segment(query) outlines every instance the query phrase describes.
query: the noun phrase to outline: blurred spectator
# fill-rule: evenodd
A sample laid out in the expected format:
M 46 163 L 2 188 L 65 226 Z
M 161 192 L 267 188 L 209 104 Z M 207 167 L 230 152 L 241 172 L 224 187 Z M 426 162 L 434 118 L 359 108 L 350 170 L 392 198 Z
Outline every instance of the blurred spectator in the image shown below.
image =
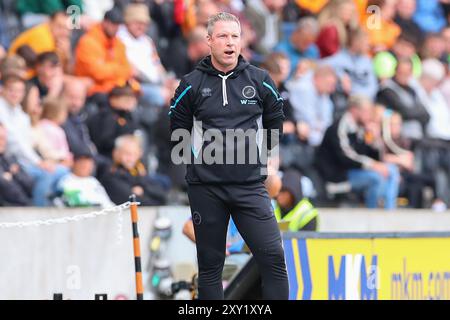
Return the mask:
M 319 49 L 321 58 L 325 58 L 334 54 L 347 46 L 349 34 L 348 33 L 354 31 L 358 26 L 358 17 L 356 13 L 356 8 L 353 0 L 331 0 L 322 10 L 319 15 L 318 19 L 320 26 L 320 32 L 316 42 Z
M 57 54 L 54 52 L 44 52 L 38 55 L 36 63 L 36 76 L 30 81 L 34 84 L 39 88 L 40 98 L 48 97 L 58 97 L 61 95 L 64 84 L 64 76 L 63 69 Z
M 416 42 L 416 38 L 411 36 L 412 35 L 406 33 L 400 35 L 393 47 L 388 51 L 383 51 L 376 54 L 373 61 L 375 73 L 381 82 L 394 76 L 397 65 L 399 59 L 411 59 L 413 66 L 413 73 L 415 77 L 419 77 L 421 72 L 421 60 L 417 53 L 418 44 Z
M 317 60 L 320 56 L 319 51 L 315 43 L 319 30 L 318 21 L 312 17 L 306 17 L 299 20 L 297 27 L 289 38 L 283 40 L 275 47 L 274 51 L 278 52 L 282 52 L 287 55 L 291 63 L 291 67 L 290 76 L 292 76 L 297 69 L 298 63 L 303 59 Z
M 47 20 L 47 17 L 59 11 L 66 11 L 67 8 L 73 5 L 77 6 L 80 10 L 81 13 L 82 9 L 83 0 L 42 0 L 38 1 L 34 0 L 17 0 L 16 8 L 21 17 L 23 26 L 27 29 L 44 22 Z
M 15 157 L 7 154 L 7 131 L 3 124 L 0 124 L 0 206 L 32 206 L 32 196 L 33 180 L 22 168 Z
M 435 182 L 433 177 L 425 174 L 416 173 L 415 166 L 415 158 L 414 154 L 410 149 L 410 145 L 409 141 L 401 137 L 402 125 L 402 121 L 401 117 L 398 113 L 387 110 L 382 106 L 378 105 L 377 110 L 380 114 L 380 124 L 382 127 L 382 134 L 384 146 L 383 158 L 386 162 L 394 164 L 399 167 L 401 175 L 401 181 L 399 194 L 406 196 L 408 203 L 408 207 L 413 208 L 423 208 L 425 204 L 424 193 L 424 188 L 429 187 L 435 190 Z M 436 199 L 434 202 L 436 203 L 441 200 Z
M 326 129 L 332 124 L 334 107 L 329 95 L 336 90 L 337 77 L 333 69 L 327 65 L 319 65 L 316 69 L 300 79 L 290 82 L 288 86 L 290 97 L 290 102 L 294 110 L 294 117 L 297 122 L 297 128 L 300 139 L 307 142 L 310 146 L 318 146 L 321 142 Z
M 41 118 L 42 114 L 42 108 L 41 101 L 39 93 L 39 89 L 31 83 L 27 83 L 24 97 L 21 104 L 23 110 L 29 117 L 32 128 L 34 128 L 39 122 Z
M 422 158 L 423 172 L 436 179 L 436 192 L 438 197 L 445 202 L 447 206 L 450 204 L 450 166 L 448 165 L 450 157 L 450 107 L 439 89 L 439 85 L 445 75 L 445 67 L 436 59 L 423 60 L 423 71 L 417 91 L 420 98 L 427 110 L 430 116 L 430 120 L 426 128 L 427 136 L 431 139 L 422 140 L 421 149 L 423 154 Z
M 203 26 L 197 26 L 190 32 L 187 38 L 188 45 L 187 48 L 187 54 L 188 58 L 186 64 L 185 74 L 189 73 L 194 70 L 196 65 L 205 57 L 210 54 L 210 49 L 207 40 L 207 29 Z
M 381 144 L 375 128 L 368 129 L 373 119 L 373 106 L 370 100 L 361 96 L 353 96 L 349 101 L 348 111 L 330 127 L 327 130 L 317 155 L 317 164 L 326 181 L 337 182 L 349 181 L 353 191 L 363 192 L 367 208 L 377 208 L 380 200 L 383 200 L 385 209 L 395 209 L 399 185 L 399 171 L 397 166 L 383 162 L 381 158 Z
M 414 15 L 414 20 L 420 27 L 424 32 L 440 32 L 441 30 L 447 23 L 444 15 L 444 11 L 441 5 L 441 3 L 445 1 L 439 0 L 417 0 L 417 8 Z
M 56 191 L 55 187 L 60 178 L 67 174 L 68 170 L 64 167 L 43 159 L 39 156 L 33 148 L 33 139 L 30 119 L 20 105 L 24 97 L 25 91 L 25 83 L 23 79 L 15 75 L 3 75 L 4 89 L 0 98 L 0 120 L 4 125 L 8 133 L 8 151 L 17 158 L 25 170 L 36 182 L 33 189 L 33 203 L 37 206 L 46 206 L 50 205 L 49 196 Z
M 51 16 L 49 21 L 38 25 L 25 31 L 16 38 L 9 49 L 9 53 L 12 54 L 16 52 L 18 48 L 24 45 L 30 46 L 36 54 L 40 54 L 44 52 L 56 52 L 59 58 L 65 72 L 71 73 L 72 69 L 72 55 L 70 37 L 71 39 L 71 30 L 68 25 L 67 21 L 68 17 L 64 11 L 56 11 Z
M 430 33 L 426 37 L 423 45 L 421 49 L 421 55 L 422 59 L 437 59 L 447 64 L 446 48 L 446 44 L 445 40 L 442 35 L 438 33 L 434 34 Z
M 43 102 L 42 117 L 36 127 L 40 138 L 36 142 L 36 148 L 43 159 L 57 163 L 70 168 L 73 164 L 73 154 L 70 152 L 69 147 L 65 133 L 61 126 L 67 120 L 67 105 L 64 100 L 57 98 L 53 98 L 47 97 Z
M 441 33 L 443 38 L 445 42 L 445 52 L 446 64 L 447 62 L 450 66 L 450 26 L 447 26 L 447 27 L 443 29 Z M 450 21 L 449 22 L 450 24 Z
M 10 74 L 15 74 L 23 78 L 27 77 L 26 76 L 26 64 L 25 60 L 21 57 L 17 55 L 11 55 L 13 56 L 8 56 L 6 57 L 2 60 L 0 60 L 0 76 Z
M 318 224 L 318 212 L 309 201 L 309 200 L 303 197 L 301 186 L 301 175 L 295 170 L 291 169 L 284 172 L 282 178 L 282 186 L 280 191 L 276 198 L 276 205 L 274 211 L 275 216 L 278 222 L 288 222 L 288 230 L 292 232 L 303 231 L 316 231 Z
M 324 62 L 332 66 L 340 79 L 341 83 L 347 81 L 344 77 L 348 77 L 350 81 L 351 87 L 350 94 L 357 95 L 364 95 L 372 99 L 374 98 L 378 90 L 378 82 L 374 72 L 372 61 L 368 55 L 369 49 L 369 45 L 367 33 L 361 29 L 357 29 L 349 33 L 348 40 L 348 49 L 344 48 L 334 55 L 324 60 Z
M 26 72 L 26 80 L 30 80 L 31 79 L 36 75 L 36 71 L 35 69 L 38 56 L 34 50 L 28 45 L 21 45 L 17 50 L 16 54 L 24 59 L 24 60 L 26 64 L 27 71 Z
M 282 38 L 282 16 L 283 8 L 286 4 L 288 0 L 251 0 L 246 2 L 246 8 L 244 12 L 256 34 L 256 40 L 253 46 L 254 50 L 259 54 L 266 55 L 279 43 Z
M 115 141 L 115 145 L 113 153 L 113 159 L 114 163 L 111 167 L 103 176 L 100 180 L 107 191 L 111 199 L 114 203 L 119 204 L 128 201 L 130 195 L 135 193 L 138 202 L 145 206 L 165 205 L 166 201 L 166 195 L 165 190 L 161 187 L 152 179 L 148 176 L 146 168 L 140 160 L 142 156 L 142 149 L 139 141 L 135 136 L 129 135 L 125 135 L 120 137 Z
M 86 206 L 100 206 L 104 208 L 115 206 L 114 204 L 110 199 L 105 189 L 96 178 L 91 175 L 94 173 L 95 162 L 90 154 L 77 154 L 75 157 L 71 173 L 64 177 L 60 182 L 58 187 L 61 191 L 66 204 L 71 207 Z
M 130 86 L 125 86 L 121 87 L 116 87 L 109 93 L 109 106 L 102 109 L 88 120 L 88 126 L 90 135 L 100 154 L 111 159 L 115 139 L 126 134 L 133 134 L 138 128 L 138 123 L 132 116 L 132 112 L 136 109 L 137 103 L 136 94 Z
M 169 93 L 165 88 L 165 82 L 168 76 L 166 70 L 162 65 L 153 40 L 145 34 L 150 25 L 150 19 L 148 7 L 143 4 L 131 4 L 125 8 L 125 25 L 120 26 L 117 36 L 124 43 L 128 60 L 135 70 L 136 78 L 140 81 L 142 94 L 141 100 L 147 105 L 158 107 L 162 106 L 169 98 Z
M 75 68 L 75 75 L 85 77 L 91 77 L 94 81 L 94 85 L 88 90 L 88 96 L 98 95 L 92 98 L 94 102 L 103 106 L 107 99 L 107 95 L 110 90 L 117 85 L 122 85 L 133 78 L 133 69 L 127 59 L 125 46 L 116 35 L 120 25 L 123 21 L 122 15 L 118 10 L 114 9 L 106 13 L 103 21 L 93 27 L 84 35 L 81 38 L 76 49 Z
M 91 154 L 93 156 L 97 156 L 97 150 L 89 135 L 87 124 L 87 115 L 86 110 L 84 110 L 86 99 L 87 90 L 85 85 L 80 80 L 74 79 L 74 80 L 66 83 L 64 87 L 63 95 L 68 107 L 68 118 L 62 126 L 65 132 L 69 146 L 70 151 L 74 154 L 74 156 Z
M 381 86 L 376 98 L 377 102 L 399 113 L 404 121 L 403 130 L 403 136 L 417 142 L 424 137 L 425 128 L 430 118 L 429 114 L 423 104 L 420 100 L 415 89 L 411 86 L 412 74 L 412 64 L 410 59 L 403 59 L 398 62 L 395 75 L 392 79 L 386 80 Z
M 425 37 L 425 33 L 413 19 L 414 14 L 416 11 L 416 0 L 397 0 L 397 5 L 396 16 L 394 22 L 402 29 L 402 33 L 406 33 L 410 36 L 415 38 L 415 42 L 420 46 L 421 46 L 423 42 Z
M 364 24 L 368 33 L 373 52 L 376 52 L 388 50 L 393 46 L 401 32 L 400 28 L 394 21 L 396 10 L 395 3 L 396 5 L 396 0 L 369 0 L 367 4 L 368 8 L 375 6 L 379 10 L 368 16 Z
M 18 34 L 22 31 L 21 23 L 16 11 L 16 5 L 15 0 L 2 0 L 0 3 L 0 47 L 3 47 L 4 49 L 8 49 L 12 40 L 16 38 Z
M 427 59 L 422 62 L 423 71 L 419 82 L 420 84 L 417 89 L 418 95 L 430 116 L 430 119 L 426 128 L 426 135 L 431 138 L 440 139 L 450 141 L 450 107 L 447 103 L 442 93 L 439 89 L 439 85 L 445 76 L 446 71 L 445 68 L 439 60 L 435 59 Z

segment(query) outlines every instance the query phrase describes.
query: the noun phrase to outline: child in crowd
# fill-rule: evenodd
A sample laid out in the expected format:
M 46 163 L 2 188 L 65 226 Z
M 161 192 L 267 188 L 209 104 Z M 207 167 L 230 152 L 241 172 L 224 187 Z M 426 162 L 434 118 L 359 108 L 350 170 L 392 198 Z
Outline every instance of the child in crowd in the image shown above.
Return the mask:
M 43 102 L 43 108 L 42 117 L 38 124 L 36 129 L 38 136 L 36 142 L 36 149 L 43 158 L 70 168 L 73 164 L 73 156 L 69 149 L 67 138 L 64 131 L 61 126 L 66 120 L 68 115 L 67 106 L 64 100 L 57 98 L 46 98 Z
M 141 160 L 143 152 L 139 139 L 133 135 L 125 135 L 116 139 L 113 154 L 113 165 L 107 170 L 103 174 L 100 179 L 108 194 L 114 203 L 119 204 L 128 201 L 130 194 L 136 194 L 138 203 L 139 202 L 144 206 L 157 206 L 166 204 L 167 199 L 166 194 L 166 190 L 156 181 L 149 176 L 145 167 Z
M 89 154 L 78 154 L 75 158 L 73 163 L 72 172 L 62 179 L 59 185 L 59 188 L 63 194 L 63 198 L 69 207 L 88 206 L 100 206 L 104 208 L 115 206 L 114 204 L 110 199 L 104 188 L 96 178 L 92 176 L 95 164 L 93 157 Z

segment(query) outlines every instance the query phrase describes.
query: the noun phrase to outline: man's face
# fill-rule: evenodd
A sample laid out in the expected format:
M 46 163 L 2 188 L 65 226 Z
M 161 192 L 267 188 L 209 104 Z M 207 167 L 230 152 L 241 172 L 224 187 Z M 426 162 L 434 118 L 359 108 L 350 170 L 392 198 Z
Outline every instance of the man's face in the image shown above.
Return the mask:
M 61 65 L 55 65 L 50 62 L 47 61 L 37 66 L 36 69 L 40 81 L 46 84 L 56 77 L 63 73 Z
M 356 117 L 356 122 L 360 125 L 365 127 L 372 121 L 373 121 L 374 116 L 373 109 L 373 105 L 369 102 L 367 102 L 358 108 L 355 108 L 356 112 L 355 111 Z
M 124 96 L 120 96 L 112 97 L 109 99 L 111 107 L 112 107 L 117 110 L 121 110 L 130 112 L 134 110 L 136 108 L 137 104 L 137 98 L 134 96 L 122 95 Z
M 54 19 L 50 21 L 50 29 L 52 34 L 55 39 L 65 39 L 70 38 L 71 34 L 71 30 L 68 27 L 68 21 L 69 17 L 64 14 L 57 14 L 54 18 Z
M 212 34 L 207 37 L 209 46 L 211 51 L 212 60 L 225 72 L 233 69 L 237 64 L 239 56 L 241 52 L 241 38 L 239 25 L 233 21 L 217 21 L 214 26 Z
M 298 51 L 302 52 L 309 48 L 316 40 L 316 34 L 309 30 L 296 30 L 293 35 L 293 45 Z
M 64 93 L 64 97 L 68 104 L 68 111 L 72 114 L 78 114 L 83 107 L 84 107 L 86 99 L 86 91 L 85 87 L 81 84 L 76 84 L 72 85 L 68 84 L 68 85 L 65 89 Z
M 412 18 L 416 10 L 416 0 L 399 0 L 397 4 L 397 12 L 404 18 Z
M 137 21 L 134 21 L 127 23 L 126 26 L 129 32 L 136 38 L 138 38 L 146 34 L 147 30 L 148 30 L 149 24 L 144 22 Z
M 6 129 L 2 126 L 0 126 L 0 154 L 2 154 L 6 151 L 7 143 L 7 133 Z
M 405 63 L 400 63 L 397 68 L 397 70 L 395 76 L 395 80 L 400 84 L 405 86 L 408 85 L 410 80 L 412 76 L 412 68 L 411 64 Z
M 5 85 L 3 89 L 3 95 L 10 105 L 15 106 L 19 105 L 22 101 L 24 97 L 25 93 L 25 85 L 23 82 L 19 81 L 10 81 L 5 84 Z
M 118 31 L 120 24 L 116 24 L 111 22 L 107 20 L 104 20 L 102 26 L 103 24 L 103 30 L 105 34 L 108 38 L 114 38 L 116 35 Z

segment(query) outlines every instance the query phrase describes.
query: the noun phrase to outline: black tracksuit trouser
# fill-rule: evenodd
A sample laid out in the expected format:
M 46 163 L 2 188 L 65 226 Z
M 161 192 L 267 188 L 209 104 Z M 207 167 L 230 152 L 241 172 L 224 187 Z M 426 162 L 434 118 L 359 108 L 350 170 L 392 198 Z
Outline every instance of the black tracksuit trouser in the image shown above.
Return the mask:
M 237 228 L 257 261 L 262 279 L 262 291 L 264 299 L 273 299 L 288 300 L 289 287 L 281 236 L 266 188 L 263 182 L 256 182 L 247 184 L 225 184 L 221 185 L 205 184 L 192 184 L 188 186 L 188 193 L 196 240 L 197 256 L 199 272 L 198 283 L 199 299 L 213 299 L 217 300 L 224 299 L 222 280 L 222 273 L 224 264 L 226 247 L 226 238 L 229 219 L 231 214 Z

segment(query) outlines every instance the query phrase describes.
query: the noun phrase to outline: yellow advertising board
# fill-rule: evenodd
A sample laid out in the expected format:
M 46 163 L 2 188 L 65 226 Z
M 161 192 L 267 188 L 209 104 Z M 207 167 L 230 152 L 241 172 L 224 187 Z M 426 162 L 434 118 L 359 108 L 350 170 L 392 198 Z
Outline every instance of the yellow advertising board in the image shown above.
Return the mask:
M 283 237 L 283 242 L 286 258 L 290 288 L 290 299 L 295 300 L 305 299 L 324 300 L 344 299 L 349 300 L 406 300 L 423 299 L 430 300 L 441 299 L 450 300 L 450 233 L 390 234 L 323 234 L 317 233 L 313 235 L 305 233 L 286 233 Z

